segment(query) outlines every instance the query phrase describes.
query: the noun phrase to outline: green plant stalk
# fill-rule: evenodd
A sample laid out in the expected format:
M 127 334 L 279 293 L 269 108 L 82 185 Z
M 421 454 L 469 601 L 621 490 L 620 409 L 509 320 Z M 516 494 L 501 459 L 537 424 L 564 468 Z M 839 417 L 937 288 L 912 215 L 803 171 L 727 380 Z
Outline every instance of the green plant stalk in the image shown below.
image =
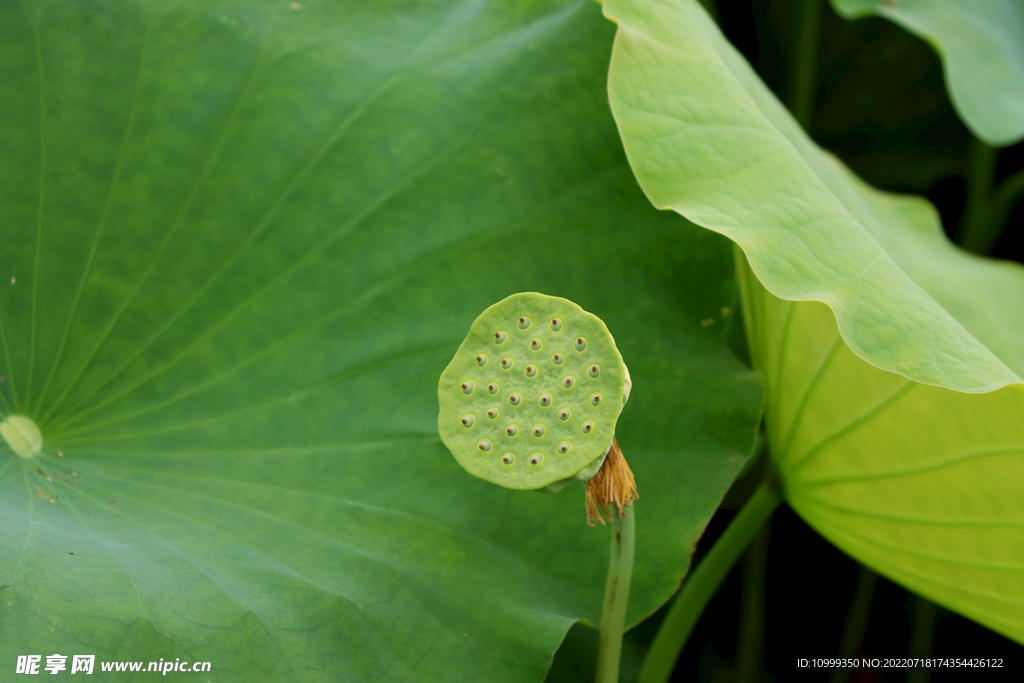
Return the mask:
M 679 654 L 707 604 L 740 556 L 749 545 L 782 501 L 781 493 L 773 482 L 767 481 L 761 484 L 707 554 L 687 578 L 662 624 L 647 654 L 638 683 L 664 683 L 669 680 Z
M 845 625 L 839 650 L 839 657 L 854 657 L 861 646 L 866 629 L 872 600 L 878 576 L 876 572 L 867 567 L 862 565 L 858 577 L 858 582 Z M 845 683 L 849 680 L 850 672 L 849 667 L 839 667 L 834 669 L 830 678 L 830 683 Z
M 766 565 L 771 527 L 770 518 L 764 525 L 747 551 L 744 560 L 741 621 L 735 662 L 736 680 L 746 683 L 759 683 L 763 666 L 763 644 Z
M 1008 222 L 1018 201 L 1024 196 L 1024 170 L 1019 170 L 1000 184 L 995 193 L 991 220 L 993 224 L 992 241 L 989 250 L 997 242 Z
M 635 543 L 635 513 L 631 505 L 623 509 L 624 515 L 612 514 L 611 531 L 612 535 L 608 574 L 600 628 L 596 670 L 596 683 L 618 683 L 622 641 L 633 567 Z
M 937 612 L 937 604 L 917 594 L 915 601 L 915 607 L 914 618 L 912 626 L 911 641 L 909 657 L 931 658 L 934 632 Z M 930 676 L 930 669 L 922 666 L 908 668 L 907 683 L 928 683 Z
M 816 89 L 817 58 L 822 4 L 823 0 L 800 0 L 798 4 L 796 22 L 796 45 L 792 54 L 794 61 L 791 70 L 790 110 L 806 132 L 810 133 L 813 118 Z
M 965 210 L 961 225 L 959 242 L 962 247 L 975 253 L 983 254 L 989 252 L 1002 225 L 995 225 L 993 206 L 993 184 L 997 150 L 976 139 L 972 143 L 968 159 L 967 180 L 967 196 Z
M 720 24 L 718 10 L 716 0 L 698 0 L 708 14 L 715 22 Z

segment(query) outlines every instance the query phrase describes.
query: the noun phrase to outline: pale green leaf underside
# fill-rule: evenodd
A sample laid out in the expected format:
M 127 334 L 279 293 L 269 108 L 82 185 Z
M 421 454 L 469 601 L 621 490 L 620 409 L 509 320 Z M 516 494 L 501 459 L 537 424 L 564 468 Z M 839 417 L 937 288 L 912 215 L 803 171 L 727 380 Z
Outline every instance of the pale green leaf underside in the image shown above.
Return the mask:
M 515 291 L 535 289 L 575 300 L 612 326 L 637 388 L 617 427 L 641 490 L 632 624 L 667 600 L 685 572 L 692 546 L 746 457 L 760 415 L 761 383 L 718 342 L 733 298 L 727 240 L 650 209 L 631 176 L 609 114 L 604 87 L 611 28 L 590 1 L 543 3 L 426 2 L 398 8 L 386 3 L 110 2 L 0 3 L 0 276 L 0 413 L 25 412 L 42 427 L 43 451 L 31 460 L 0 453 L 0 659 L 11 664 L 17 654 L 92 653 L 105 660 L 211 660 L 216 681 L 538 681 L 568 627 L 580 618 L 598 621 L 608 548 L 607 529 L 587 529 L 581 486 L 554 496 L 503 490 L 465 474 L 437 437 L 437 379 L 480 310 Z
M 1017 383 L 987 394 L 967 394 L 920 384 L 873 367 L 852 353 L 840 337 L 831 311 L 820 303 L 784 301 L 768 293 L 752 275 L 747 274 L 744 302 L 759 333 L 751 352 L 770 385 L 766 407 L 766 423 L 774 457 L 784 481 L 787 502 L 816 529 L 848 553 L 905 586 L 1018 641 L 1024 643 L 1024 533 L 1024 388 Z
M 922 199 L 894 197 L 871 189 L 811 143 L 694 2 L 630 2 L 608 0 L 604 11 L 619 21 L 610 77 L 611 102 L 632 165 L 651 201 L 733 238 L 746 254 L 753 272 L 743 262 L 745 311 L 754 364 L 763 370 L 768 388 L 766 419 L 773 457 L 779 465 L 788 502 L 817 529 L 849 553 L 905 585 L 1018 640 L 1024 640 L 1024 497 L 1024 387 L 1018 378 L 1024 371 L 1024 270 L 1017 264 L 988 261 L 959 251 L 944 239 L 933 208 Z
M 1024 0 L 900 0 L 896 2 L 881 0 L 831 0 L 835 10 L 848 19 L 873 14 L 887 18 L 929 41 L 942 57 L 951 100 L 963 120 L 977 137 L 994 146 L 1012 145 L 1024 136 Z
M 619 23 L 609 78 L 610 100 L 631 165 L 647 195 L 656 206 L 676 210 L 694 222 L 727 235 L 742 247 L 756 275 L 773 294 L 788 300 L 819 300 L 834 310 L 843 337 L 855 353 L 873 365 L 919 382 L 971 393 L 989 392 L 1019 380 L 1024 371 L 1024 350 L 1018 342 L 1024 329 L 1024 270 L 1019 265 L 987 262 L 958 251 L 945 241 L 934 209 L 924 200 L 896 198 L 871 190 L 810 140 L 694 0 L 608 0 L 604 12 Z

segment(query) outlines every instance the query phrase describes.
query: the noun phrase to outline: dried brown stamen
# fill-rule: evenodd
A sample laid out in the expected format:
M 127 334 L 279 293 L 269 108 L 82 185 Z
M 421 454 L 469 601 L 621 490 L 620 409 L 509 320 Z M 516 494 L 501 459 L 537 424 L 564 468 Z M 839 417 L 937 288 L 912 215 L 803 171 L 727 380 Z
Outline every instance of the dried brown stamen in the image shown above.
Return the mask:
M 612 446 L 597 474 L 586 482 L 585 489 L 588 524 L 592 526 L 595 520 L 605 525 L 606 521 L 602 512 L 612 521 L 612 504 L 617 505 L 619 517 L 625 515 L 624 509 L 629 506 L 639 497 L 634 476 L 618 445 L 617 440 L 613 438 Z

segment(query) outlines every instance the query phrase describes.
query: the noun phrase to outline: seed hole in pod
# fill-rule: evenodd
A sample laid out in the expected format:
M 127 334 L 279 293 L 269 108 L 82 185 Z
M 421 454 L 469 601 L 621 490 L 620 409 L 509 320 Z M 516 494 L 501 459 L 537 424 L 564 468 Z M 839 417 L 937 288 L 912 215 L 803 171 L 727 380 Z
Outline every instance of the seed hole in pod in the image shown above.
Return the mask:
M 524 330 L 528 329 L 532 325 L 532 321 L 528 318 L 524 317 L 520 317 L 518 320 L 518 325 L 519 329 Z
M 511 453 L 505 453 L 502 457 L 501 461 L 505 464 L 509 465 L 513 463 L 515 459 L 514 455 Z
M 532 365 L 526 367 L 525 371 L 525 375 L 531 378 L 537 376 L 537 368 Z
M 560 354 L 557 353 L 552 356 L 552 360 L 553 364 L 557 365 L 561 365 L 564 361 L 564 357 Z
M 461 387 L 464 394 L 468 395 L 472 394 L 475 387 L 475 383 L 471 380 L 468 380 L 462 384 Z
M 588 434 L 592 431 L 593 427 L 593 422 L 589 421 L 585 421 L 581 427 L 581 429 L 584 434 Z
M 486 452 L 491 450 L 492 445 L 489 440 L 484 439 L 479 442 L 478 446 L 479 450 Z
M 497 332 L 494 336 L 494 343 L 499 345 L 505 342 L 507 338 L 507 334 L 504 332 Z
M 572 446 L 570 442 L 561 442 L 557 448 L 557 453 L 564 454 L 570 450 Z
M 556 332 L 562 330 L 562 323 L 559 318 L 555 318 L 551 320 L 550 327 L 551 330 Z
M 481 354 L 481 355 L 476 356 L 476 361 L 478 366 L 482 366 L 486 365 L 488 358 L 486 355 Z
M 493 395 L 497 393 L 499 388 L 498 384 L 494 383 L 490 383 L 487 387 L 489 394 Z
M 543 455 L 538 453 L 533 453 L 530 457 L 528 462 L 532 465 L 536 465 L 540 463 L 543 459 Z
M 493 420 L 494 418 L 495 420 L 498 415 L 498 411 L 497 409 L 492 407 L 493 408 L 488 409 L 487 413 L 486 413 L 488 418 Z
M 593 406 L 598 406 L 601 401 L 601 393 L 595 393 L 590 397 L 590 401 Z
M 600 370 L 599 366 L 595 364 L 596 365 L 591 365 L 588 369 L 588 375 L 592 378 L 597 378 L 600 374 Z
M 530 343 L 531 350 L 536 351 L 540 350 L 542 347 L 542 342 L 538 339 L 533 339 Z
M 586 347 L 586 342 L 584 338 L 580 337 L 575 340 L 574 345 L 574 349 L 578 352 L 582 352 Z
M 511 368 L 513 364 L 513 360 L 509 358 L 505 358 L 500 361 L 501 368 L 506 370 Z
M 566 421 L 571 417 L 571 412 L 568 408 L 564 408 L 559 411 L 558 417 L 562 421 Z
M 461 422 L 463 426 L 467 428 L 471 428 L 475 422 L 475 418 L 472 414 L 468 414 L 462 417 Z
M 521 402 L 522 399 L 520 394 L 514 393 L 509 396 L 509 403 L 513 406 L 518 406 Z
M 539 400 L 539 404 L 543 407 L 547 407 L 551 405 L 552 401 L 552 397 L 548 394 L 545 393 L 540 396 Z
M 512 437 L 516 436 L 518 432 L 518 427 L 515 425 L 510 425 L 506 427 L 505 432 L 507 436 Z
M 575 379 L 571 376 L 568 376 L 563 379 L 562 384 L 563 388 L 571 388 L 574 384 Z
M 532 433 L 536 437 L 540 437 L 544 435 L 545 429 L 543 425 L 538 424 L 533 427 Z

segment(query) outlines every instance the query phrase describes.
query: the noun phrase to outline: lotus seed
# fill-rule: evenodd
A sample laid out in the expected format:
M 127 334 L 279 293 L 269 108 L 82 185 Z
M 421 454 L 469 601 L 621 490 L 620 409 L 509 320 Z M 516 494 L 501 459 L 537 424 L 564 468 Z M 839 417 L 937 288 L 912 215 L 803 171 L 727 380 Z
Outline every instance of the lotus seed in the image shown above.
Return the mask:
M 533 435 L 536 437 L 540 437 L 544 435 L 545 429 L 543 425 L 538 424 L 533 427 Z
M 571 376 L 566 376 L 563 381 L 562 384 L 564 388 L 571 388 L 574 384 L 574 378 Z
M 512 393 L 509 398 L 509 403 L 514 406 L 518 406 L 521 401 L 521 395 L 517 393 Z
M 509 425 L 505 431 L 507 436 L 512 437 L 516 436 L 518 432 L 518 427 L 515 425 Z
M 502 462 L 507 465 L 509 465 L 513 463 L 515 459 L 514 455 L 511 453 L 507 453 L 502 456 Z
M 568 408 L 563 408 L 559 413 L 559 419 L 563 421 L 567 421 L 571 416 L 571 412 Z
M 475 383 L 471 380 L 468 380 L 462 384 L 461 387 L 464 394 L 468 395 L 472 394 L 475 387 Z
M 497 384 L 495 383 L 490 383 L 487 387 L 488 392 L 492 395 L 496 394 L 499 388 Z
M 552 401 L 552 397 L 548 394 L 542 394 L 539 400 L 539 404 L 543 407 L 546 407 L 550 405 Z
M 531 378 L 537 376 L 537 368 L 531 365 L 526 367 L 525 372 L 526 376 Z
M 574 343 L 574 349 L 578 352 L 582 352 L 586 347 L 586 341 L 581 337 L 576 339 Z
M 543 454 L 535 453 L 530 456 L 529 461 L 530 465 L 536 465 L 540 463 L 543 459 Z
M 533 339 L 530 343 L 531 350 L 537 351 L 542 348 L 542 342 L 538 339 Z
M 593 406 L 598 406 L 601 401 L 601 393 L 595 393 L 590 397 L 590 401 Z
M 563 454 L 567 452 L 571 449 L 572 445 L 568 442 L 563 442 L 559 444 L 557 449 L 558 453 Z
M 488 418 L 493 419 L 491 420 L 496 419 L 498 415 L 498 411 L 497 409 L 492 407 L 493 408 L 488 409 L 487 414 Z
M 524 330 L 528 329 L 531 326 L 532 322 L 529 318 L 524 317 L 520 317 L 518 321 L 518 325 L 519 329 Z
M 589 421 L 585 421 L 582 426 L 581 429 L 584 434 L 588 434 L 592 431 L 593 427 L 593 422 Z
M 488 357 L 485 355 L 479 355 L 476 357 L 476 361 L 478 365 L 479 366 L 483 366 L 487 363 Z
M 473 414 L 468 414 L 463 417 L 461 421 L 464 427 L 469 428 L 473 426 L 475 420 Z
M 561 365 L 563 363 L 564 359 L 562 355 L 557 353 L 553 355 L 552 360 L 553 364 L 557 365 Z
M 551 321 L 550 326 L 551 330 L 556 332 L 561 330 L 562 326 L 560 319 L 556 318 Z
M 501 345 L 500 344 L 504 343 L 507 338 L 507 334 L 504 332 L 497 332 L 495 335 L 495 344 Z
M 600 374 L 600 370 L 599 366 L 595 364 L 588 368 L 588 375 L 592 378 L 598 378 Z
M 484 439 L 479 442 L 478 447 L 481 451 L 485 451 L 485 452 L 490 450 L 492 446 L 491 441 Z
M 500 361 L 501 368 L 506 370 L 511 368 L 513 364 L 513 360 L 509 358 L 505 358 Z

